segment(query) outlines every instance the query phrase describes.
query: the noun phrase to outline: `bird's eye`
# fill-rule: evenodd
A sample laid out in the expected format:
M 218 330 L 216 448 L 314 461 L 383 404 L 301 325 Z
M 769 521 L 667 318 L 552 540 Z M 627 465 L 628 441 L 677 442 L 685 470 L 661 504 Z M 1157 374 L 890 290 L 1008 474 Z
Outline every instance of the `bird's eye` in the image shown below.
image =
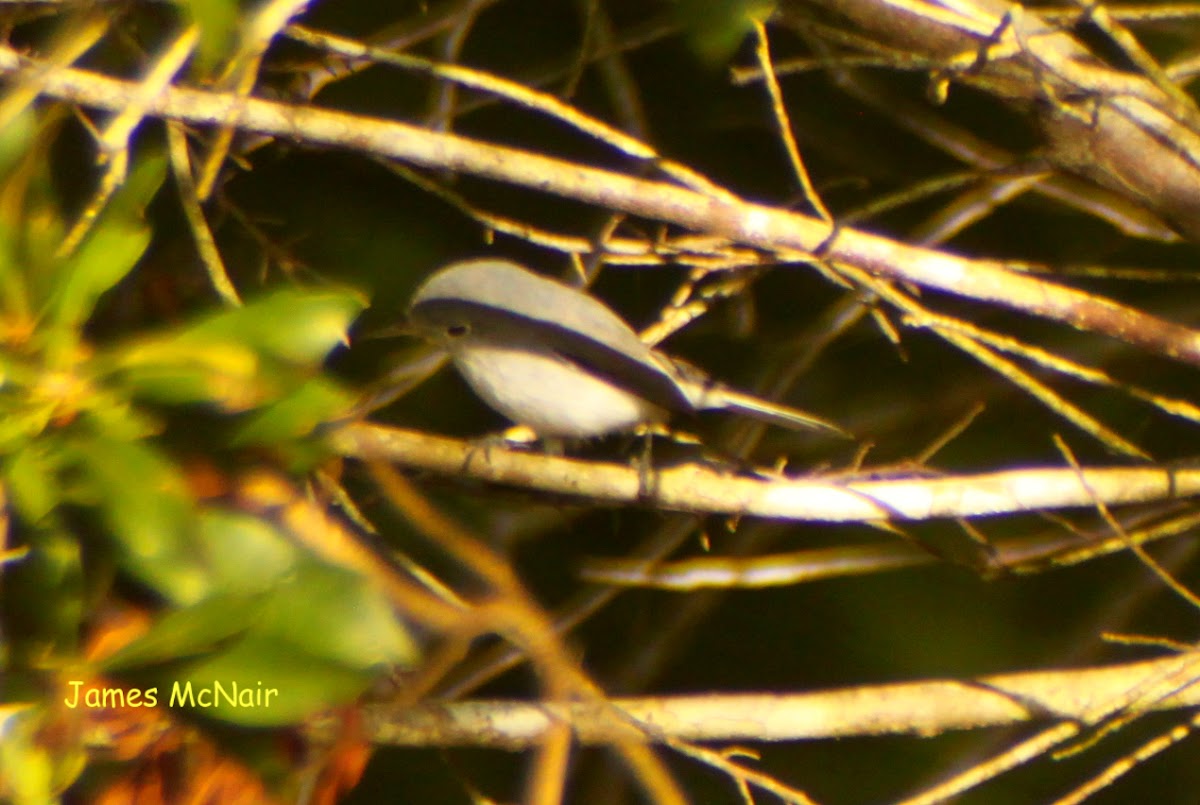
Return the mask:
M 457 324 L 455 325 L 451 325 L 446 328 L 446 335 L 452 338 L 460 338 L 468 334 L 470 328 L 464 324 Z

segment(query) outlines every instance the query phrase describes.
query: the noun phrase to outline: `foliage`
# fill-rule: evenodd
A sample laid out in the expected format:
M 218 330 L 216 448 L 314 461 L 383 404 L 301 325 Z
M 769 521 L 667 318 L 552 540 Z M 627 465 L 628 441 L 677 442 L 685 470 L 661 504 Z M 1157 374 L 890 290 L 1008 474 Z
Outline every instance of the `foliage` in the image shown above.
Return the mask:
M 1197 653 L 1168 639 L 1191 633 L 1200 601 L 1189 590 L 1200 475 L 1193 460 L 1200 336 L 1194 328 L 1200 116 L 1189 90 L 1200 15 L 1184 6 L 863 0 L 442 0 L 395 3 L 7 3 L 0 18 L 0 434 L 0 801 L 167 801 L 173 793 L 232 800 L 362 801 L 751 801 L 893 801 L 901 790 L 941 802 L 947 775 L 978 803 L 1103 798 L 1186 802 L 1198 783 L 1178 714 L 1146 715 L 1187 706 Z M 856 438 L 836 440 L 707 415 L 675 422 L 676 438 L 598 440 L 557 452 L 476 439 L 505 425 L 431 354 L 373 337 L 396 324 L 415 285 L 442 263 L 481 255 L 501 256 L 588 287 L 660 348 L 730 384 L 833 419 Z M 1037 758 L 1020 755 L 1031 745 L 984 728 L 1044 721 Z M 780 730 L 756 758 L 728 748 L 759 740 L 755 726 Z M 1111 646 L 1108 632 L 1151 634 Z M 462 744 L 528 752 L 455 752 Z
M 10 538 L 3 592 L 7 709 L 4 767 L 7 797 L 33 803 L 63 788 L 81 768 L 75 753 L 53 758 L 30 738 L 65 716 L 58 691 L 43 709 L 20 703 L 38 676 L 56 686 L 103 677 L 167 696 L 174 685 L 263 684 L 288 691 L 273 708 L 232 707 L 221 701 L 195 711 L 206 718 L 246 725 L 289 724 L 315 709 L 347 702 L 384 669 L 414 660 L 414 645 L 380 593 L 357 575 L 322 562 L 297 547 L 280 522 L 240 512 L 221 489 L 204 489 L 202 465 L 225 465 L 251 447 L 279 458 L 321 455 L 311 447 L 319 425 L 345 410 L 353 398 L 322 374 L 322 364 L 365 303 L 360 293 L 339 288 L 287 286 L 261 293 L 242 308 L 210 310 L 150 327 L 141 322 L 99 338 L 88 333 L 100 307 L 129 280 L 153 239 L 146 208 L 164 189 L 166 158 L 149 146 L 135 157 L 131 171 L 72 253 L 59 250 L 70 224 L 48 153 L 62 129 L 63 116 L 29 111 L 0 134 L 0 280 L 4 342 L 0 399 L 0 477 L 7 495 Z M 102 633 L 96 616 L 116 607 L 114 581 L 134 582 L 157 613 L 155 623 L 110 658 L 91 653 Z M 207 446 L 180 437 L 198 424 L 215 437 Z

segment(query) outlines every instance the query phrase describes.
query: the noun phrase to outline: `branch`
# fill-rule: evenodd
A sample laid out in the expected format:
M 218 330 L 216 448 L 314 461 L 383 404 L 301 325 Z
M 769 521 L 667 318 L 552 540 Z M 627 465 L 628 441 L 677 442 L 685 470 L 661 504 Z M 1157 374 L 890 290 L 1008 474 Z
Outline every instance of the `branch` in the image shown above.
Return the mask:
M 135 101 L 144 102 L 147 113 L 198 124 L 227 126 L 316 145 L 336 146 L 434 168 L 459 171 L 687 227 L 794 257 L 797 253 L 855 265 L 881 277 L 909 282 L 976 300 L 995 303 L 1067 324 L 1078 329 L 1102 333 L 1166 356 L 1200 367 L 1200 332 L 1090 294 L 1010 271 L 999 261 L 967 258 L 917 247 L 849 228 L 834 230 L 824 221 L 778 208 L 706 194 L 662 182 L 656 182 L 396 122 L 193 89 L 168 88 L 150 102 L 139 97 L 140 85 L 81 70 L 56 68 L 26 59 L 10 48 L 0 47 L 0 74 L 38 82 L 43 95 L 117 112 Z
M 852 22 L 856 33 L 869 32 L 882 42 L 940 65 L 932 79 L 962 81 L 1035 113 L 1047 146 L 1045 157 L 1057 166 L 1090 179 L 1156 211 L 1192 240 L 1200 240 L 1200 190 L 1200 112 L 1191 98 L 1164 78 L 1162 69 L 1139 58 L 1140 52 L 1123 45 L 1127 57 L 1138 62 L 1149 77 L 1107 66 L 1066 30 L 1057 27 L 1019 5 L 998 0 L 966 0 L 954 4 L 932 0 L 819 0 Z M 1086 14 L 1092 4 L 1081 4 L 1080 14 Z M 1097 26 L 1108 22 L 1106 17 L 1093 19 Z
M 881 480 L 861 480 L 850 477 L 768 477 L 740 476 L 692 463 L 649 471 L 626 465 L 587 461 L 513 450 L 500 445 L 484 445 L 412 431 L 367 424 L 351 424 L 330 434 L 333 449 L 342 455 L 367 460 L 382 460 L 437 473 L 580 498 L 595 503 L 647 505 L 659 509 L 708 514 L 746 515 L 799 521 L 860 522 L 982 516 L 1096 505 L 1097 501 L 1112 505 L 1189 497 L 1200 494 L 1200 468 L 1145 467 L 1024 469 L 947 477 L 910 476 Z
M 1053 720 L 1073 720 L 1073 735 L 1114 716 L 1194 707 L 1200 703 L 1200 652 L 1193 651 L 1148 661 L 1079 669 L 1027 672 L 987 676 L 971 680 L 930 680 L 791 694 L 721 694 L 608 699 L 608 703 L 495 700 L 364 706 L 365 732 L 376 744 L 406 746 L 473 746 L 517 750 L 537 746 L 556 725 L 569 724 L 579 742 L 595 744 L 629 739 L 633 727 L 648 741 L 778 741 L 901 734 L 929 737 L 951 731 Z M 314 723 L 316 734 L 336 728 L 336 718 Z M 612 718 L 614 707 L 628 720 Z

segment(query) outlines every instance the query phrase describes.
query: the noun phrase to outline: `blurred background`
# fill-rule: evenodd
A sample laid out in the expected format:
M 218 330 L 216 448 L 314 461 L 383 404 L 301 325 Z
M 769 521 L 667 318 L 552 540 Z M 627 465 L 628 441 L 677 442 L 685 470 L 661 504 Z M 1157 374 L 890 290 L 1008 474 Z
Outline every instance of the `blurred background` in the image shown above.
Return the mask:
M 163 122 L 150 116 L 129 139 L 130 175 L 74 255 L 97 243 L 94 263 L 55 251 L 98 198 L 110 165 L 97 163 L 107 114 L 37 95 L 34 77 L 5 70 L 3 161 L 5 428 L 6 561 L 3 578 L 7 771 L 36 759 L 48 769 L 42 790 L 78 801 L 141 801 L 128 757 L 94 760 L 80 734 L 47 740 L 60 683 L 79 667 L 142 687 L 200 672 L 194 659 L 221 657 L 230 675 L 253 669 L 313 693 L 271 724 L 196 712 L 177 716 L 287 799 L 308 759 L 292 745 L 308 712 L 392 696 L 383 667 L 414 675 L 445 635 L 399 617 L 351 577 L 289 543 L 282 505 L 246 504 L 244 473 L 268 467 L 295 497 L 356 531 L 358 515 L 375 527 L 374 546 L 426 567 L 463 596 L 479 591 L 470 574 L 414 530 L 360 462 L 332 459 L 319 430 L 418 349 L 411 341 L 368 337 L 400 320 L 412 290 L 430 273 L 451 260 L 495 254 L 569 281 L 586 267 L 595 292 L 637 328 L 654 324 L 686 282 L 715 292 L 704 314 L 661 344 L 725 381 L 835 420 L 857 437 L 850 443 L 772 429 L 748 435 L 746 423 L 717 414 L 679 423 L 721 459 L 766 467 L 785 457 L 788 472 L 948 475 L 1067 464 L 1052 437 L 1060 433 L 1081 465 L 1136 466 L 1003 377 L 859 287 L 840 286 L 808 264 L 745 251 L 668 249 L 639 262 L 605 249 L 608 237 L 679 245 L 679 228 L 472 176 L 392 164 L 379 156 L 236 132 L 202 208 L 229 281 L 247 303 L 240 320 L 218 296 L 185 209 Z M 594 116 L 747 200 L 809 213 L 757 68 L 755 21 L 764 23 L 794 137 L 819 197 L 842 225 L 971 256 L 997 258 L 1184 325 L 1195 326 L 1196 247 L 1168 213 L 1155 217 L 1135 198 L 1116 220 L 1151 221 L 1141 234 L 1032 191 L 976 205 L 964 227 L 937 228 L 956 206 L 1014 176 L 1067 175 L 1049 155 L 1037 97 L 1014 100 L 982 82 L 955 80 L 939 100 L 937 58 L 914 34 L 889 38 L 834 2 L 453 0 L 298 5 L 294 25 L 507 78 Z M 904 524 L 893 534 L 872 526 L 741 521 L 565 500 L 418 471 L 405 471 L 420 493 L 506 559 L 539 606 L 554 613 L 596 590 L 578 575 L 591 557 L 621 558 L 672 532 L 675 558 L 756 554 L 900 540 L 930 555 L 926 566 L 758 590 L 622 590 L 563 639 L 606 694 L 786 691 L 1120 662 L 1163 654 L 1162 648 L 1109 643 L 1106 632 L 1192 641 L 1199 614 L 1126 550 L 1065 567 L 1008 564 L 995 545 L 1105 533 L 1102 517 L 1090 510 Z M 543 113 L 403 67 L 347 61 L 283 30 L 256 54 L 248 31 L 274 6 L 198 0 L 174 3 L 5 3 L 0 15 L 14 53 L 137 81 L 190 20 L 201 33 L 176 82 L 394 120 L 634 175 L 661 175 Z M 1168 416 L 1128 392 L 1128 384 L 1184 400 L 1194 397 L 1194 369 L 1115 340 L 988 305 L 906 288 L 922 305 L 1106 372 L 1124 386 L 1098 386 L 1027 364 L 1028 372 L 1159 462 L 1190 462 L 1196 423 Z M 753 767 L 828 803 L 894 802 L 1034 734 L 1035 728 L 760 745 Z M 477 749 L 376 749 L 344 802 L 518 802 L 530 767 L 529 754 Z M 1170 712 L 1140 717 L 1066 758 L 1039 757 L 963 796 L 967 803 L 1052 802 L 1187 716 Z M 507 426 L 447 368 L 369 417 L 376 423 L 475 440 Z M 1187 743 L 1144 763 L 1091 802 L 1191 802 L 1200 780 Z M 481 671 L 500 638 L 477 639 L 428 695 L 537 698 L 541 683 L 526 663 L 494 676 Z M 639 785 L 607 749 L 576 751 L 562 802 L 641 802 Z M 1196 15 L 1159 19 L 1154 4 L 1130 5 L 1120 18 L 1160 64 L 1190 59 L 1198 30 Z M 660 754 L 694 803 L 745 802 L 727 778 L 664 749 Z M 145 618 L 153 638 L 109 669 L 89 664 L 109 617 Z M 1067 4 L 1045 18 L 1127 74 L 1142 73 L 1099 27 Z M 1185 527 L 1148 548 L 1184 587 L 1195 585 L 1195 543 Z M 1007 160 L 985 171 L 930 141 L 967 133 L 986 142 Z M 1185 522 L 1193 504 L 1174 500 L 1117 511 L 1123 522 Z M 489 228 L 484 212 L 592 246 L 566 249 Z M 581 458 L 636 461 L 641 442 L 617 438 L 570 448 Z M 215 128 L 184 127 L 195 169 L 214 147 Z M 321 643 L 363 612 L 364 649 Z M 272 600 L 252 621 L 222 631 L 241 600 Z M 313 490 L 316 472 L 332 476 L 358 513 Z M 287 612 L 311 594 L 314 614 L 291 636 Z M 659 461 L 685 460 L 696 452 L 656 443 Z M 142 507 L 165 496 L 179 505 L 161 516 Z M 47 392 L 50 375 L 80 384 L 71 392 Z M 1108 199 L 1114 191 L 1082 183 L 1081 198 Z M 164 786 L 162 801 L 192 801 Z M 265 566 L 270 585 L 245 570 Z

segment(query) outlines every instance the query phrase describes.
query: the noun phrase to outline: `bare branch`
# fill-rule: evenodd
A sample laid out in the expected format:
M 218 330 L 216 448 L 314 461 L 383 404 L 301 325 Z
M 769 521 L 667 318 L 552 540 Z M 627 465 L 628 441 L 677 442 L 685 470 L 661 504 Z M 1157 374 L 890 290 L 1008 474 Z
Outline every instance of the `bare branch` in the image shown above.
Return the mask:
M 364 708 L 368 734 L 379 744 L 413 746 L 463 745 L 518 749 L 536 745 L 556 726 L 566 721 L 582 743 L 606 743 L 629 737 L 629 725 L 613 721 L 609 707 L 618 709 L 642 731 L 646 741 L 777 741 L 905 733 L 928 737 L 951 731 L 1070 719 L 1072 736 L 1119 713 L 1182 709 L 1200 705 L 1200 653 L 1194 651 L 1149 661 L 1078 669 L 1013 673 L 964 680 L 940 679 L 791 694 L 723 694 L 609 699 L 608 703 L 484 700 L 424 704 L 400 709 L 384 705 Z
M 1078 329 L 1099 332 L 1194 365 L 1200 365 L 1200 332 L 1097 296 L 1008 270 L 1000 261 L 968 258 L 909 245 L 853 229 L 832 230 L 826 222 L 775 207 L 714 197 L 671 184 L 647 180 L 395 122 L 198 90 L 169 88 L 146 106 L 148 113 L 199 124 L 224 125 L 310 143 L 358 150 L 430 167 L 447 168 L 725 236 L 764 249 L 821 256 L 857 266 L 882 277 L 897 279 L 977 300 L 991 302 L 1062 322 Z M 45 69 L 8 48 L 0 48 L 0 74 L 39 75 L 45 95 L 115 111 L 137 99 L 138 85 L 75 69 Z
M 861 522 L 983 516 L 1095 505 L 1097 499 L 1111 505 L 1190 497 L 1200 493 L 1200 468 L 1141 467 L 1024 469 L 948 477 L 912 476 L 879 480 L 840 476 L 762 477 L 737 476 L 694 463 L 653 470 L 647 483 L 644 468 L 523 452 L 496 445 L 482 445 L 413 431 L 354 423 L 331 433 L 333 448 L 348 457 L 383 460 L 439 473 L 586 499 L 597 503 L 646 505 L 661 509 L 699 513 L 744 515 L 804 521 Z

